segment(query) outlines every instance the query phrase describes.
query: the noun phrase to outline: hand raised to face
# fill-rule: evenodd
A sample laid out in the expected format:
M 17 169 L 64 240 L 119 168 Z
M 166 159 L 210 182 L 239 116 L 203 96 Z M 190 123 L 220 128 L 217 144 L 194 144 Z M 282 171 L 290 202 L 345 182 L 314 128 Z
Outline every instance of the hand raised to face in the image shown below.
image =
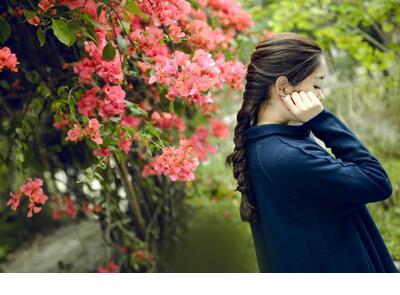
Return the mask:
M 283 103 L 286 107 L 298 120 L 302 122 L 306 122 L 320 113 L 324 108 L 319 98 L 311 91 L 306 92 L 304 91 L 299 92 L 295 91 L 290 94 L 281 97 Z M 321 93 L 322 99 L 323 97 L 322 91 Z

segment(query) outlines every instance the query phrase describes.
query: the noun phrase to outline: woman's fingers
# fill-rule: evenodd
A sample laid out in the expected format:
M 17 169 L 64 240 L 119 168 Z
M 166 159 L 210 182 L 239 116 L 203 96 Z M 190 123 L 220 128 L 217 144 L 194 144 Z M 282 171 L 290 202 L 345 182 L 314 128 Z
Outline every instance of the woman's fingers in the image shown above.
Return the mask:
M 299 95 L 302 99 L 304 103 L 310 102 L 309 101 L 309 99 L 307 95 L 304 91 L 300 91 L 302 92 L 299 92 Z
M 291 98 L 292 98 L 295 105 L 298 106 L 302 103 L 302 99 L 299 94 L 298 92 L 292 92 L 291 94 Z
M 291 98 L 291 95 L 284 95 L 286 96 L 282 97 L 282 100 L 284 104 L 291 113 L 294 114 L 295 111 L 296 113 L 296 107 Z
M 323 110 L 323 106 L 321 102 L 318 98 L 313 92 L 309 91 L 307 93 L 304 91 L 299 92 L 295 91 L 288 95 L 282 97 L 282 100 L 287 109 L 300 121 L 305 122 L 319 113 Z
M 314 103 L 313 104 L 317 103 L 321 103 L 319 101 L 319 99 L 312 91 L 308 91 L 307 94 L 307 96 L 310 102 Z

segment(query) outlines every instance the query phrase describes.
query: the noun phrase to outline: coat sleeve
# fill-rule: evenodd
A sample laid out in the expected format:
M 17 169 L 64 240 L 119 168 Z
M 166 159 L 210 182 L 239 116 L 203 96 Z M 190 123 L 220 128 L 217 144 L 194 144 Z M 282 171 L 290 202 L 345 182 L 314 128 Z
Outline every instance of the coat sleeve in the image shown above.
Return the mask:
M 280 147 L 284 147 L 274 154 L 273 159 L 259 154 L 258 159 L 265 174 L 277 187 L 298 197 L 306 198 L 310 201 L 328 205 L 336 205 L 340 207 L 354 208 L 367 203 L 381 201 L 389 198 L 392 193 L 392 186 L 387 174 L 379 162 L 348 127 L 335 115 L 325 108 L 321 113 L 304 123 L 308 128 L 332 150 L 334 157 L 316 143 L 298 145 L 277 135 L 276 139 L 280 141 Z

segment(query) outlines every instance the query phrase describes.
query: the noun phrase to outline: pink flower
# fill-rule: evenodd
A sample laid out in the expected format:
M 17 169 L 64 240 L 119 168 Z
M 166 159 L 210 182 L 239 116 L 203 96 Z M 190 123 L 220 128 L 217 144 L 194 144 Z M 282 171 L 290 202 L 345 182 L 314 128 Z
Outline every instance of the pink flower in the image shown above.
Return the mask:
M 162 55 L 161 48 L 166 48 L 160 46 L 160 42 L 163 40 L 164 34 L 163 30 L 153 25 L 149 25 L 144 28 L 144 31 L 141 27 L 134 30 L 130 33 L 130 40 L 138 42 L 141 51 L 142 51 L 148 56 L 153 56 Z
M 115 86 L 111 86 L 107 83 L 103 88 L 104 93 L 105 91 L 106 96 L 104 99 L 99 101 L 99 115 L 107 122 L 108 117 L 121 114 L 125 111 L 126 104 L 124 99 L 126 94 L 124 90 L 119 85 Z
M 151 116 L 151 120 L 160 128 L 165 130 L 169 129 L 174 126 L 175 127 L 180 131 L 184 131 L 186 128 L 184 120 L 174 113 L 162 112 L 162 116 L 156 111 L 154 112 L 153 112 Z
M 212 135 L 218 138 L 228 138 L 229 136 L 229 129 L 227 124 L 223 122 L 216 119 L 211 119 L 211 121 Z
M 66 196 L 62 199 L 58 196 L 56 196 L 52 198 L 53 209 L 52 214 L 53 219 L 57 220 L 62 218 L 63 216 L 67 216 L 73 218 L 75 218 L 77 214 L 77 210 L 75 206 L 75 203 L 70 196 Z
M 9 70 L 14 72 L 18 72 L 17 64 L 19 64 L 19 62 L 17 60 L 16 55 L 11 52 L 10 48 L 6 47 L 2 47 L 4 48 L 0 48 L 0 72 L 2 71 L 4 67 L 10 68 L 9 69 Z
M 211 15 L 216 18 L 221 22 L 222 26 L 228 27 L 232 27 L 240 31 L 251 28 L 254 24 L 252 20 L 251 15 L 242 9 L 240 2 L 236 0 L 202 0 L 198 2 L 203 8 L 207 7 L 208 9 L 212 8 L 211 11 Z
M 165 96 L 169 99 L 172 99 L 179 95 L 189 100 L 197 95 L 201 95 L 202 92 L 208 91 L 213 87 L 221 87 L 220 69 L 216 65 L 210 53 L 208 53 L 202 49 L 199 49 L 195 51 L 191 62 L 190 59 L 190 55 L 184 53 L 178 50 L 175 51 L 173 58 L 163 58 L 163 60 L 156 63 L 153 70 L 155 74 L 149 78 L 149 84 L 156 82 L 168 85 L 168 94 Z
M 79 102 L 78 103 L 78 110 L 82 115 L 91 116 L 93 115 L 95 108 L 98 103 L 98 99 L 96 95 L 98 91 L 97 87 L 93 87 L 85 92 L 84 92 Z
M 68 135 L 65 140 L 68 141 L 76 141 L 74 142 L 80 141 L 83 137 L 88 136 L 89 136 L 92 141 L 98 144 L 102 144 L 103 142 L 100 131 L 100 127 L 102 126 L 96 118 L 91 118 L 93 119 L 90 119 L 88 124 L 83 130 L 80 125 L 76 124 L 75 123 L 73 129 L 68 131 Z
M 162 173 L 166 175 L 173 181 L 189 181 L 195 179 L 194 171 L 199 164 L 197 153 L 191 145 L 189 140 L 181 138 L 179 148 L 171 147 L 164 147 L 162 150 L 162 155 L 154 157 L 153 161 L 150 163 L 145 165 L 141 175 L 145 177 L 149 175 L 161 175 Z
M 87 0 L 60 0 L 60 4 L 66 4 L 70 9 L 74 9 L 83 7 L 86 1 Z
M 235 89 L 242 90 L 243 88 L 243 81 L 245 72 L 245 68 L 243 64 L 241 62 L 237 61 L 230 61 L 226 62 L 225 57 L 221 54 L 219 54 L 217 59 L 216 62 L 217 67 L 221 70 L 221 74 L 222 81 L 228 83 L 231 89 Z
M 61 129 L 65 127 L 66 126 L 68 126 L 69 121 L 67 115 L 65 114 L 61 114 L 61 121 L 57 122 L 59 121 L 54 121 L 53 126 L 53 127 L 57 129 Z
M 190 139 L 190 143 L 194 148 L 196 152 L 198 155 L 200 161 L 203 161 L 207 159 L 207 157 L 208 153 L 213 154 L 215 154 L 217 150 L 216 149 L 209 141 L 208 143 L 208 132 L 205 126 L 203 125 L 199 125 Z
M 40 0 L 39 5 L 40 8 L 44 11 L 46 11 L 54 5 L 55 0 Z
M 85 84 L 91 84 L 93 79 L 93 75 L 96 71 L 95 64 L 93 61 L 85 57 L 79 62 L 74 65 L 74 72 L 78 74 L 79 74 L 79 79 L 80 83 Z
M 131 140 L 127 139 L 126 138 L 125 133 L 122 133 L 118 142 L 118 145 L 121 150 L 122 151 L 126 154 L 128 154 L 131 147 Z
M 42 187 L 43 183 L 43 180 L 39 178 L 35 178 L 33 181 L 30 177 L 26 184 L 20 186 L 19 191 L 15 195 L 10 191 L 11 198 L 7 203 L 8 206 L 11 206 L 11 209 L 15 211 L 20 205 L 20 200 L 24 195 L 28 198 L 29 202 L 27 206 L 28 210 L 27 217 L 32 217 L 33 213 L 37 213 L 41 211 L 42 207 L 36 205 L 45 204 L 48 199 L 48 196 L 44 194 Z
M 183 31 L 182 33 L 181 27 L 180 27 L 176 25 L 173 25 L 169 26 L 169 33 L 173 42 L 177 43 L 181 41 L 181 38 L 185 37 L 185 33 Z
M 122 118 L 120 122 L 122 126 L 126 127 L 130 127 L 134 129 L 137 129 L 140 124 L 142 120 L 141 118 L 138 118 L 134 116 L 130 115 L 121 115 Z
M 140 9 L 147 14 L 148 14 L 156 26 L 163 24 L 168 25 L 177 23 L 178 20 L 185 19 L 191 10 L 191 6 L 189 2 L 185 0 L 138 0 L 137 2 Z
M 89 120 L 89 124 L 88 125 L 84 130 L 85 135 L 88 135 L 92 141 L 100 145 L 101 144 L 103 143 L 103 139 L 102 139 L 100 131 L 100 127 L 102 126 L 96 118 L 93 118 Z
M 110 149 L 108 148 L 97 148 L 93 150 L 93 155 L 96 156 L 100 157 L 107 158 L 111 157 L 112 153 Z
M 113 83 L 117 84 L 123 80 L 123 74 L 121 65 L 121 61 L 118 49 L 114 58 L 114 59 L 110 61 L 106 60 L 102 60 L 96 67 L 98 76 L 102 78 L 103 79 L 105 83 Z
M 8 200 L 7 205 L 7 206 L 11 206 L 11 209 L 15 211 L 19 207 L 20 203 L 20 198 L 24 195 L 20 192 L 13 194 L 11 191 L 10 194 L 12 198 Z
M 74 142 L 80 141 L 83 137 L 84 135 L 83 130 L 82 130 L 80 125 L 76 124 L 74 124 L 73 129 L 70 129 L 67 134 L 67 137 L 64 139 L 67 141 L 76 141 Z
M 98 273 L 114 273 L 118 271 L 118 266 L 113 260 L 109 260 L 108 262 L 108 266 L 104 267 L 99 267 L 97 270 Z

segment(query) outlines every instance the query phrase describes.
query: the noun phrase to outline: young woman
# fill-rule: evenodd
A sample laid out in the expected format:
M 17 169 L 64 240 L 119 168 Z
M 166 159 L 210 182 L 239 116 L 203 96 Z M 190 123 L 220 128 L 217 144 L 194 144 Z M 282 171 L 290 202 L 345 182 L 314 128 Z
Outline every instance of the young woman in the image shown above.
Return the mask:
M 299 34 L 287 32 L 275 34 L 257 45 L 248 65 L 243 103 L 238 113 L 234 136 L 235 150 L 227 157 L 227 164 L 232 164 L 234 175 L 238 182 L 237 190 L 242 194 L 240 212 L 242 220 L 250 222 L 260 272 L 398 272 L 379 232 L 366 206 L 367 203 L 383 201 L 392 195 L 392 186 L 387 174 L 379 162 L 352 131 L 335 115 L 324 106 L 320 83 L 326 72 L 326 62 L 321 48 L 313 41 Z M 311 134 L 323 141 L 326 147 L 330 147 L 334 157 L 314 140 Z

